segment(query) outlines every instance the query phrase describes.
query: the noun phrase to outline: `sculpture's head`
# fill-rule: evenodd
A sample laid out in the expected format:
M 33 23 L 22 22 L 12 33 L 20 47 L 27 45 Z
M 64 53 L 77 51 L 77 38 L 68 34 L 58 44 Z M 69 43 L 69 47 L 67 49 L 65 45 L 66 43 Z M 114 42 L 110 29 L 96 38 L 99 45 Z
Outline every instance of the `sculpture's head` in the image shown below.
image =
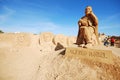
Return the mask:
M 92 12 L 92 7 L 91 6 L 87 6 L 85 10 L 85 14 L 87 15 Z

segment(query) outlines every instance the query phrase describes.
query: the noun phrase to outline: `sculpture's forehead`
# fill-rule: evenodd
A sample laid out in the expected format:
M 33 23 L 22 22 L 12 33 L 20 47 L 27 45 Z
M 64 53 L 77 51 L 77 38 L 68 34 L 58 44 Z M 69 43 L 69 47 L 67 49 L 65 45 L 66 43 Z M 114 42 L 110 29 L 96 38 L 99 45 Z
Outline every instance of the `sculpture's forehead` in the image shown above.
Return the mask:
M 87 6 L 86 8 L 93 8 L 91 6 Z
M 92 8 L 93 7 L 90 6 L 86 7 L 86 10 L 92 10 Z

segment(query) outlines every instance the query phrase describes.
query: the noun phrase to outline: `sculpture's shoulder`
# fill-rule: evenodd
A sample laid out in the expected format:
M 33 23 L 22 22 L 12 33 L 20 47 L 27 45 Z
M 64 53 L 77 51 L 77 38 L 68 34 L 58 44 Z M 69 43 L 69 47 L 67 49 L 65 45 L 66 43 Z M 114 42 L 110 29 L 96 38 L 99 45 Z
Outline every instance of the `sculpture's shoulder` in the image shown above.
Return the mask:
M 81 19 L 85 19 L 86 17 L 87 16 L 83 16 L 82 18 L 81 16 Z

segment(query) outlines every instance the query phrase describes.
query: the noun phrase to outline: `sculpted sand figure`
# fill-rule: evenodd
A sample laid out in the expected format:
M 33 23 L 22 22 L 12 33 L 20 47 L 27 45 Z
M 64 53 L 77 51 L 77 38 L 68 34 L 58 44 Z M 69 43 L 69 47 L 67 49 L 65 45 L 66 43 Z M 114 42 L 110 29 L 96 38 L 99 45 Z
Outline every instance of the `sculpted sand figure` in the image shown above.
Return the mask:
M 76 43 L 81 47 L 88 47 L 94 45 L 99 44 L 98 35 L 98 20 L 94 13 L 93 14 L 92 7 L 91 6 L 87 6 L 85 10 L 85 16 L 82 17 L 78 22 L 79 29 Z

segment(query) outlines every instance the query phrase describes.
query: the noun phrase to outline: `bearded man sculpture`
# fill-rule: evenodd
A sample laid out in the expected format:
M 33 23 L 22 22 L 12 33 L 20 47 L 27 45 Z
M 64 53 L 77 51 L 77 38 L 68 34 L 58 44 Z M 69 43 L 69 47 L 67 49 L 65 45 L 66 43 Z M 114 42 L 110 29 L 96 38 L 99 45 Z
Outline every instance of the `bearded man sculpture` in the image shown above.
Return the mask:
M 85 48 L 90 47 L 91 47 L 91 46 L 99 44 L 98 33 L 98 20 L 94 13 L 93 14 L 92 7 L 91 6 L 87 6 L 85 10 L 85 16 L 82 17 L 78 22 L 79 29 L 76 44 L 77 42 L 77 46 L 78 45 L 81 47 L 87 47 Z

